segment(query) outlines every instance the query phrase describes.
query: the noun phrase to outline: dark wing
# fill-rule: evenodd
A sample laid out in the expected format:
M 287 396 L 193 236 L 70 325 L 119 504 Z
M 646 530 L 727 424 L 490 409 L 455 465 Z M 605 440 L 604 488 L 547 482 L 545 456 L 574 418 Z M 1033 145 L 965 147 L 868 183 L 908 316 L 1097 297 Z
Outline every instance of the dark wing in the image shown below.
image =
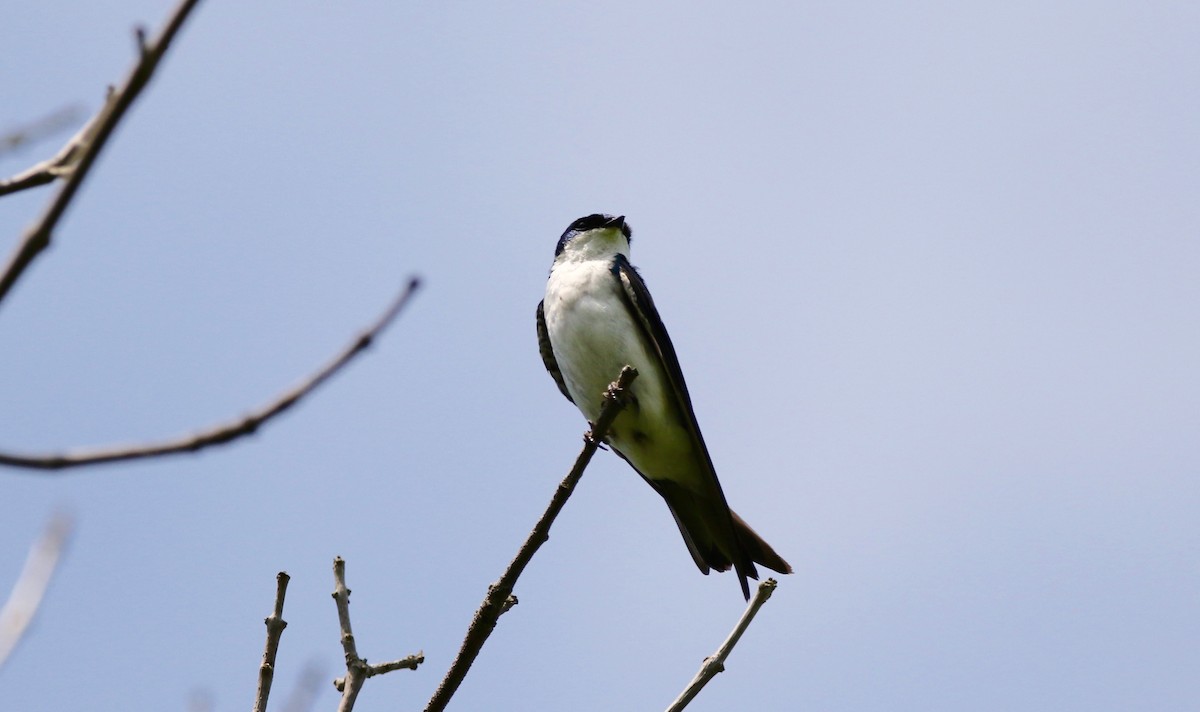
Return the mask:
M 757 578 L 757 571 L 740 537 L 702 437 L 675 350 L 646 286 L 638 273 L 623 255 L 617 255 L 613 262 L 612 271 L 645 333 L 656 350 L 677 400 L 677 405 L 693 441 L 700 454 L 698 459 L 705 470 L 706 492 L 690 492 L 647 479 L 667 501 L 695 558 L 702 558 L 716 570 L 727 570 L 731 562 L 737 572 L 745 597 L 750 598 L 746 577 Z
M 619 254 L 614 258 L 612 270 L 629 303 L 632 313 L 636 314 L 644 331 L 655 348 L 667 372 L 673 392 L 679 399 L 678 405 L 694 438 L 703 445 L 690 398 L 674 347 L 644 282 L 625 256 Z M 707 456 L 707 451 L 704 447 L 708 468 L 712 470 L 711 462 Z
M 536 316 L 539 350 L 545 366 L 551 376 L 564 396 L 573 403 L 564 381 L 553 351 L 545 321 L 544 312 L 544 301 L 540 301 L 537 307 Z

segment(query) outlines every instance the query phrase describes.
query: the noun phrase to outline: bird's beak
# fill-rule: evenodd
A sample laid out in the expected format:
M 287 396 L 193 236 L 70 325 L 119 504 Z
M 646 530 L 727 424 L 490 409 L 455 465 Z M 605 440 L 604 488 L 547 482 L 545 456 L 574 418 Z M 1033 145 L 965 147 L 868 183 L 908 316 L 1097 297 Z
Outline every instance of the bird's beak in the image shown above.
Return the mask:
M 625 216 L 617 216 L 612 218 L 607 222 L 606 226 L 615 227 L 619 229 L 623 227 L 625 223 Z

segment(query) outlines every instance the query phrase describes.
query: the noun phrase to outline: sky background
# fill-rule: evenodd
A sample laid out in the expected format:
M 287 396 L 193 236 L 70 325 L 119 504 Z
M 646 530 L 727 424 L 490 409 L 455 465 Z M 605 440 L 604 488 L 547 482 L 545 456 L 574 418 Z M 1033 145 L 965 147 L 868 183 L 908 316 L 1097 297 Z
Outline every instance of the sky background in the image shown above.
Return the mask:
M 279 710 L 311 666 L 323 671 L 317 709 L 333 709 L 340 658 L 331 559 L 345 556 L 360 653 L 375 663 L 424 650 L 425 666 L 368 681 L 358 711 L 421 709 L 443 675 L 488 584 L 500 575 L 577 454 L 585 424 L 542 369 L 533 324 L 557 237 L 572 219 L 596 211 L 625 214 L 634 230 L 633 251 L 678 349 L 700 423 L 731 504 L 795 566 L 693 710 L 1197 710 L 1200 698 L 1200 4 L 1192 2 L 826 3 L 344 3 L 206 1 L 192 17 L 155 80 L 115 135 L 46 252 L 0 307 L 0 449 L 34 451 L 171 437 L 247 412 L 311 372 L 377 316 L 411 273 L 427 285 L 378 345 L 299 407 L 249 439 L 196 455 L 53 474 L 0 470 L 0 591 L 6 592 L 47 519 L 62 507 L 77 515 L 77 533 L 33 628 L 0 674 L 0 709 L 11 710 L 250 708 L 278 570 L 291 573 L 272 709 Z M 521 604 L 503 618 L 451 707 L 463 710 L 652 710 L 666 708 L 744 608 L 733 575 L 699 576 L 661 500 L 615 455 L 600 453 L 516 590 Z M 172 7 L 162 0 L 86 3 L 45 0 L 5 13 L 0 28 L 0 133 L 72 103 L 93 111 L 132 63 L 132 25 L 160 26 Z M 51 195 L 46 188 L 0 199 L 0 245 L 5 255 Z M 65 135 L 0 158 L 5 176 L 56 152 Z

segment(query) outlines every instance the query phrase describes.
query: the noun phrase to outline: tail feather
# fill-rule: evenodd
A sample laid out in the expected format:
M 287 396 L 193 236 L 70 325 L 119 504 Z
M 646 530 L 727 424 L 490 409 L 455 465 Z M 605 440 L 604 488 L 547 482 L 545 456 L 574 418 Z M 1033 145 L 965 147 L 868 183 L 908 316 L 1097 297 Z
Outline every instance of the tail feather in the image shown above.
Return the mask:
M 781 574 L 793 574 L 793 568 L 763 539 L 746 524 L 737 513 L 731 510 L 731 514 L 737 534 L 743 550 L 751 560 Z
M 783 574 L 792 573 L 791 566 L 723 502 L 699 496 L 692 491 L 661 480 L 651 482 L 663 497 L 673 515 L 682 536 L 699 570 L 706 575 L 711 570 L 726 571 L 732 568 L 736 571 L 744 596 L 749 600 L 749 585 L 747 579 L 758 579 L 757 563 Z

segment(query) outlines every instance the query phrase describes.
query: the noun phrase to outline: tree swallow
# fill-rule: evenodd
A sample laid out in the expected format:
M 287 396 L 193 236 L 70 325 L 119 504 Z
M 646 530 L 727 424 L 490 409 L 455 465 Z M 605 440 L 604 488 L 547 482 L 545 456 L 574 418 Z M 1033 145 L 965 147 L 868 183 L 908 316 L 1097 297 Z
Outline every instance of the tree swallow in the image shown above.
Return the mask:
M 629 261 L 631 230 L 623 216 L 593 214 L 574 221 L 559 238 L 544 298 L 537 308 L 537 328 L 540 352 L 546 368 L 562 392 L 591 423 L 598 418 L 605 391 L 626 364 L 637 368 L 639 375 L 631 388 L 630 398 L 610 429 L 605 442 L 663 497 L 700 572 L 735 570 L 746 598 L 750 598 L 747 577 L 758 579 L 755 562 L 781 573 L 792 573 L 791 567 L 728 506 L 697 423 L 676 352 L 643 280 Z

